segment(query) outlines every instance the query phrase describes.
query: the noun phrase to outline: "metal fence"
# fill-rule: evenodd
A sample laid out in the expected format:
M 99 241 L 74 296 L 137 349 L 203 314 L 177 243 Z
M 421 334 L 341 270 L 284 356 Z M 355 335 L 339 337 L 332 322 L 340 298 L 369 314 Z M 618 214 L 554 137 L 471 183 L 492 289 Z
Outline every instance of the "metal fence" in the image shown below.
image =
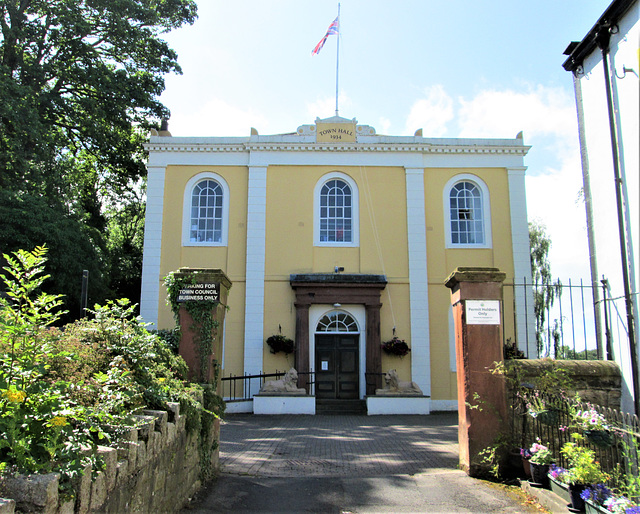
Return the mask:
M 251 374 L 237 375 L 232 375 L 220 378 L 221 390 L 221 395 L 226 402 L 235 402 L 252 400 L 254 395 L 259 392 L 267 379 L 277 380 L 283 378 L 286 373 L 285 371 L 277 371 L 274 373 L 250 375 Z M 307 384 L 312 385 L 314 380 L 314 372 L 298 372 L 298 375 L 308 375 Z
M 551 451 L 558 466 L 567 467 L 568 463 L 561 452 L 563 445 L 572 440 L 572 433 L 587 433 L 577 428 L 572 415 L 579 411 L 594 411 L 603 416 L 610 429 L 605 439 L 590 439 L 586 437 L 577 444 L 588 447 L 595 452 L 595 458 L 604 472 L 610 475 L 610 485 L 615 486 L 623 485 L 615 482 L 625 479 L 623 475 L 638 476 L 640 452 L 640 422 L 637 416 L 596 405 L 578 402 L 558 396 L 550 396 L 539 393 L 538 397 L 542 398 L 552 416 L 540 416 L 532 417 L 527 406 L 527 396 L 516 396 L 511 405 L 511 420 L 512 440 L 519 443 L 521 448 L 530 448 L 534 442 L 538 442 L 548 447 Z
M 585 359 L 612 360 L 619 346 L 628 344 L 628 335 L 624 314 L 624 305 L 621 298 L 612 298 L 607 279 L 603 278 L 600 284 L 594 284 L 581 279 L 577 281 L 569 279 L 566 283 L 558 279 L 547 285 L 529 283 L 525 280 L 521 283 L 505 284 L 505 288 L 512 288 L 512 298 L 518 296 L 535 305 L 525 305 L 525 311 L 531 313 L 539 311 L 536 316 L 523 316 L 524 330 L 517 331 L 517 321 L 514 307 L 514 317 L 515 333 L 525 334 L 526 341 L 517 341 L 516 346 L 525 353 L 526 358 Z M 550 302 L 539 302 L 542 296 L 550 297 Z

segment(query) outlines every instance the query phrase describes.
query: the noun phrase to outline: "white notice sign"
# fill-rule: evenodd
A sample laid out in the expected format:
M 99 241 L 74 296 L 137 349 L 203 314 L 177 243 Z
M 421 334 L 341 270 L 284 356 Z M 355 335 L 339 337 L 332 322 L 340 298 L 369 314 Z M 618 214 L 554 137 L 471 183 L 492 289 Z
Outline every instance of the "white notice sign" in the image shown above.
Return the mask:
M 500 314 L 500 302 L 497 300 L 466 300 L 465 304 L 466 310 L 466 321 L 467 325 L 498 325 L 501 323 Z

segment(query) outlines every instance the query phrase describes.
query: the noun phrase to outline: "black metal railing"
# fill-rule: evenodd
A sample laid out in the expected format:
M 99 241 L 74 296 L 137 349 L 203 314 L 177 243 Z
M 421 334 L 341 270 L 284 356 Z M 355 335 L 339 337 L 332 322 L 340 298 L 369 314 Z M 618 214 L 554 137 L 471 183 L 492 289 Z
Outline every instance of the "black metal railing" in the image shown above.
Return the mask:
M 521 448 L 530 448 L 533 443 L 538 442 L 549 447 L 557 464 L 562 467 L 566 467 L 567 463 L 561 451 L 564 444 L 571 441 L 574 433 L 585 433 L 576 426 L 573 416 L 577 411 L 594 411 L 603 416 L 608 426 L 606 445 L 599 441 L 594 442 L 587 437 L 577 444 L 586 446 L 594 451 L 596 459 L 603 471 L 611 476 L 611 485 L 616 486 L 615 480 L 622 474 L 638 475 L 640 451 L 640 423 L 638 416 L 599 406 L 557 396 L 551 396 L 538 393 L 537 397 L 543 401 L 548 411 L 544 416 L 539 413 L 534 417 L 531 415 L 527 397 L 522 395 L 514 399 L 511 410 L 511 426 L 513 441 L 518 441 Z
M 247 401 L 252 400 L 254 395 L 258 393 L 267 379 L 277 380 L 283 378 L 287 371 L 277 371 L 274 373 L 264 374 L 266 373 L 251 375 L 252 374 L 236 375 L 232 375 L 220 378 L 221 386 L 221 394 L 225 402 L 230 402 Z M 306 384 L 310 387 L 314 382 L 315 375 L 313 371 L 308 372 L 298 372 L 298 376 L 307 376 Z
M 547 285 L 531 283 L 524 279 L 521 283 L 505 284 L 505 291 L 511 289 L 514 300 L 514 333 L 525 334 L 525 340 L 515 342 L 518 349 L 522 350 L 527 358 L 539 358 L 548 357 L 556 359 L 583 360 L 609 360 L 613 358 L 613 345 L 625 344 L 628 337 L 625 320 L 620 311 L 618 299 L 612 297 L 608 282 L 604 277 L 599 285 L 590 282 L 569 280 L 565 282 L 558 279 Z M 524 298 L 526 311 L 533 312 L 535 308 L 536 297 L 544 294 L 551 296 L 553 301 L 537 309 L 543 309 L 544 321 L 539 324 L 540 316 L 535 319 L 523 316 L 524 330 L 518 330 L 518 319 L 515 312 L 515 297 Z M 534 305 L 526 304 L 534 301 Z

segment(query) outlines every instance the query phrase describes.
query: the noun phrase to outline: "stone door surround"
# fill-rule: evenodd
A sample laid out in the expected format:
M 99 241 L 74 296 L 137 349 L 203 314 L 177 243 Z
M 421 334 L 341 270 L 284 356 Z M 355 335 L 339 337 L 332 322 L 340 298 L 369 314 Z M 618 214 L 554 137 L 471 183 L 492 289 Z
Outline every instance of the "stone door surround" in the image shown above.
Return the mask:
M 385 275 L 353 274 L 294 274 L 290 275 L 290 284 L 296 295 L 295 303 L 296 311 L 296 368 L 299 373 L 299 387 L 303 387 L 309 391 L 308 374 L 310 370 L 309 311 L 310 306 L 316 304 L 360 304 L 365 306 L 366 328 L 366 373 L 381 373 L 381 346 L 380 325 L 381 291 L 386 287 L 387 281 Z M 379 377 L 375 380 L 367 380 L 366 395 L 375 394 L 375 389 L 380 386 Z

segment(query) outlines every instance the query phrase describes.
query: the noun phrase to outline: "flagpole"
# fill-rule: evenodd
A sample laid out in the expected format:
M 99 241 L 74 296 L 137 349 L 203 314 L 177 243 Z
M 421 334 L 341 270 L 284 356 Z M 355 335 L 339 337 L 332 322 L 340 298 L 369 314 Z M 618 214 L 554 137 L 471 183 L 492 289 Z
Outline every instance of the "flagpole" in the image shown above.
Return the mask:
M 337 46 L 336 69 L 336 104 L 335 113 L 336 117 L 339 116 L 338 103 L 339 70 L 339 44 L 341 32 L 340 23 L 340 3 L 338 3 L 338 23 Z

